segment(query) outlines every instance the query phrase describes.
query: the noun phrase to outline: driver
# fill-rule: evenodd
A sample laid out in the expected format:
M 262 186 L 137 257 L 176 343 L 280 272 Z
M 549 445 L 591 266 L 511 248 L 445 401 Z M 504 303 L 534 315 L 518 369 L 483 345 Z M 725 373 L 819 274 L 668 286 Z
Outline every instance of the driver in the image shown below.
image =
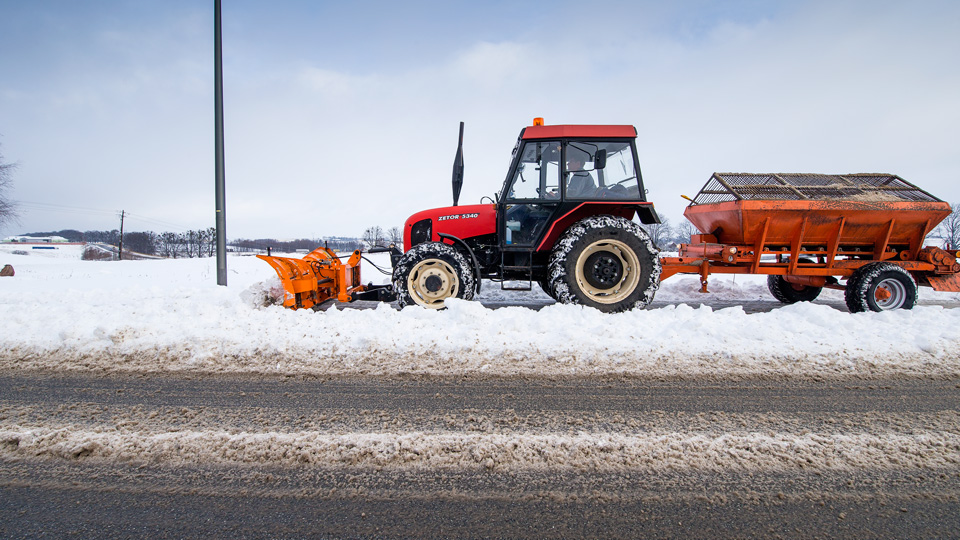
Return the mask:
M 569 198 L 582 198 L 591 196 L 596 193 L 597 187 L 596 183 L 593 178 L 588 172 L 583 170 L 584 163 L 581 157 L 574 155 L 568 155 L 566 171 L 569 176 L 566 186 L 566 196 Z

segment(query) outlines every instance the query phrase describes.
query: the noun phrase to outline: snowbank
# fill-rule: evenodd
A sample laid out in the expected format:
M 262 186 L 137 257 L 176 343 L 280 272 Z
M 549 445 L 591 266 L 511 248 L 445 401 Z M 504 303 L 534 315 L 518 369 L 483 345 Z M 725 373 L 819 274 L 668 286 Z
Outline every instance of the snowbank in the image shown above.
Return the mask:
M 401 375 L 544 376 L 580 375 L 781 377 L 903 376 L 950 377 L 960 376 L 960 309 L 926 305 L 910 311 L 851 314 L 819 303 L 784 306 L 765 313 L 748 314 L 738 307 L 715 310 L 698 304 L 706 299 L 751 300 L 766 296 L 762 279 L 711 280 L 712 295 L 702 296 L 696 278 L 674 278 L 664 283 L 656 299 L 677 304 L 613 315 L 571 305 L 547 305 L 538 311 L 522 306 L 490 309 L 477 302 L 454 301 L 442 313 L 409 306 L 401 311 L 385 304 L 370 310 L 335 307 L 323 312 L 285 310 L 277 306 L 262 307 L 264 294 L 276 279 L 268 265 L 252 257 L 231 257 L 228 263 L 230 287 L 216 287 L 216 265 L 213 259 L 99 262 L 71 261 L 10 255 L 0 261 L 16 266 L 16 278 L 0 278 L 0 368 L 155 372 L 160 371 L 287 374 L 397 376 Z M 486 289 L 481 298 L 516 296 L 518 304 L 532 299 L 544 305 L 542 292 L 504 293 L 495 286 Z M 372 268 L 364 268 L 365 280 L 384 281 Z

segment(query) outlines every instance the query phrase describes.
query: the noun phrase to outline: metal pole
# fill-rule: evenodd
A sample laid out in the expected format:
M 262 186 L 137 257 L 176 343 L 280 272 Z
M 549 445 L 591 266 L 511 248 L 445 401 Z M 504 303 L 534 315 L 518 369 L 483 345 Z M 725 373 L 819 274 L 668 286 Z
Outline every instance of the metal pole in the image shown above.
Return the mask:
M 120 231 L 118 253 L 118 260 L 122 260 L 123 246 L 123 239 L 124 221 L 125 213 L 122 209 L 120 219 L 121 219 L 120 226 Z
M 225 214 L 225 184 L 224 145 L 222 79 L 221 15 L 221 0 L 214 0 L 215 18 L 215 144 L 215 164 L 216 172 L 215 176 L 216 234 L 217 284 L 221 286 L 227 286 Z

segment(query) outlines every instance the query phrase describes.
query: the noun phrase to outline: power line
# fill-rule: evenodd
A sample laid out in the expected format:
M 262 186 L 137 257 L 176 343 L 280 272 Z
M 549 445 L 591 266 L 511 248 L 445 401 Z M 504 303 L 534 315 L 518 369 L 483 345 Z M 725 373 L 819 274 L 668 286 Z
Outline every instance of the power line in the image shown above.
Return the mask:
M 127 212 L 127 217 L 136 220 L 174 228 L 183 231 L 191 229 L 191 227 L 166 221 L 151 218 L 134 213 Z
M 70 214 L 96 216 L 116 216 L 119 211 L 92 208 L 71 206 L 51 203 L 44 203 L 32 201 L 25 201 L 22 200 L 14 202 L 19 206 L 33 210 L 45 211 Z M 176 223 L 157 219 L 134 213 L 125 212 L 126 217 L 134 220 L 176 229 L 180 231 L 190 230 L 191 227 Z
M 114 215 L 117 211 L 78 207 L 48 203 L 43 203 L 28 201 L 15 201 L 15 204 L 31 209 L 64 213 L 69 213 L 91 215 Z

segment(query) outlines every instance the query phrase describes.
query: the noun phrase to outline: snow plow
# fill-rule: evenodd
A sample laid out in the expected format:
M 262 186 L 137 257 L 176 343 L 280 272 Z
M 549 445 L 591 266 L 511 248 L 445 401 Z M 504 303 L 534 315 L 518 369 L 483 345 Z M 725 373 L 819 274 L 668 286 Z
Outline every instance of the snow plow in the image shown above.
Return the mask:
M 361 251 L 354 251 L 345 262 L 332 250 L 326 247 L 320 247 L 300 259 L 265 255 L 256 256 L 272 266 L 280 278 L 284 291 L 283 306 L 294 309 L 311 308 L 329 300 L 348 302 L 363 299 L 370 300 L 391 301 L 393 297 L 389 285 L 361 285 L 360 271 Z
M 286 308 L 309 308 L 332 299 L 342 302 L 367 299 L 442 309 L 447 298 L 473 299 L 484 279 L 496 282 L 505 290 L 531 290 L 534 283 L 558 302 L 587 305 L 608 313 L 648 306 L 663 279 L 679 274 L 699 274 L 703 293 L 710 273 L 767 274 L 770 292 L 783 303 L 814 299 L 824 287 L 844 289 L 850 311 L 910 309 L 916 301 L 918 284 L 948 291 L 960 291 L 960 267 L 954 253 L 922 245 L 926 235 L 951 212 L 949 205 L 896 176 L 883 174 L 840 175 L 715 173 L 684 213 L 700 232 L 673 257 L 662 257 L 642 225 L 661 222 L 651 202 L 647 201 L 635 144 L 637 130 L 631 125 L 547 125 L 539 118 L 519 133 L 503 188 L 489 203 L 457 206 L 463 175 L 462 144 L 463 125 L 453 169 L 453 206 L 420 211 L 405 220 L 402 249 L 377 247 L 370 252 L 390 251 L 393 270 L 390 285 L 361 285 L 359 250 L 342 259 L 324 246 L 300 259 L 258 255 L 275 269 L 284 286 Z

